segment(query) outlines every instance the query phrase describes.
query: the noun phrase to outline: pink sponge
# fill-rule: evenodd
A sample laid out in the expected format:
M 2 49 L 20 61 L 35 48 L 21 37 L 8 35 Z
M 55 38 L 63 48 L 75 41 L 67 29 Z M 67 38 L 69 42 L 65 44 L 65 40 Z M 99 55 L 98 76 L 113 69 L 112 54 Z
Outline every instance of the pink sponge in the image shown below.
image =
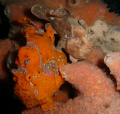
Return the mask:
M 117 90 L 120 90 L 120 69 L 119 71 L 120 67 L 120 53 L 116 52 L 112 52 L 112 53 L 107 54 L 104 59 L 104 61 L 109 68 L 111 72 L 111 74 L 113 74 L 117 82 Z

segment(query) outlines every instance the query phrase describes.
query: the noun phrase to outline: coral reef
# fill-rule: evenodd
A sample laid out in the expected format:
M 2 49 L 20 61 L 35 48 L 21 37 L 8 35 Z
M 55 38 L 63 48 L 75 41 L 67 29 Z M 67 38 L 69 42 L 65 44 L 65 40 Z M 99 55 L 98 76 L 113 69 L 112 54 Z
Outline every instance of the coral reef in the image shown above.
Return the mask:
M 54 103 L 52 99 L 52 97 L 54 94 L 59 88 L 64 81 L 59 73 L 58 69 L 67 62 L 65 54 L 61 51 L 62 52 L 57 51 L 54 46 L 54 36 L 53 31 L 50 25 L 46 27 L 46 32 L 39 28 L 35 28 L 31 26 L 26 27 L 23 31 L 23 35 L 25 35 L 27 42 L 27 44 L 19 49 L 18 54 L 18 58 L 16 59 L 16 63 L 18 67 L 18 69 L 13 69 L 12 71 L 14 75 L 13 80 L 14 78 L 15 84 L 15 85 L 14 89 L 15 93 L 22 101 L 26 106 L 28 108 L 34 107 L 38 105 L 41 105 L 41 108 L 45 111 L 49 110 L 52 108 L 54 108 Z M 23 22 L 24 20 L 28 21 L 27 20 L 26 18 L 23 18 Z M 22 21 L 22 17 L 20 20 Z
M 9 109 L 11 113 L 14 112 L 18 114 L 18 110 L 22 107 L 18 99 L 24 104 L 25 104 L 27 109 L 23 109 L 23 114 L 71 114 L 69 113 L 76 114 L 97 114 L 111 114 L 109 113 L 120 114 L 119 104 L 120 106 L 120 96 L 119 89 L 120 91 L 119 72 L 120 42 L 119 38 L 120 34 L 120 16 L 110 13 L 108 8 L 104 5 L 102 1 L 98 0 L 29 0 L 1 0 L 0 2 L 5 8 L 5 13 L 9 20 L 12 28 L 9 33 L 9 37 L 18 41 L 18 42 L 7 39 L 3 41 L 0 41 L 0 52 L 1 56 L 0 65 L 0 92 L 2 107 Z M 18 43 L 22 45 L 19 49 Z M 9 28 L 6 29 L 6 33 Z M 68 87 L 65 83 L 68 83 Z M 5 111 L 9 113 L 7 109 Z M 65 53 L 64 55 L 63 50 Z

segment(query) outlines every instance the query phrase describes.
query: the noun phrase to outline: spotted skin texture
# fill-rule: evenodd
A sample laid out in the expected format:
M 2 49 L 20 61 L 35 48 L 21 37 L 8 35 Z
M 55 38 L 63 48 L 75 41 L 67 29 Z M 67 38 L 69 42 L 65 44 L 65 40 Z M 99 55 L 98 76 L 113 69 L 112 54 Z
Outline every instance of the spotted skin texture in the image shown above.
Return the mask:
M 18 58 L 16 59 L 16 63 L 18 67 L 18 69 L 13 69 L 12 71 L 14 75 L 13 80 L 15 81 L 15 85 L 14 90 L 17 97 L 25 104 L 27 108 L 36 107 L 34 106 L 40 105 L 43 110 L 46 111 L 51 109 L 54 108 L 54 103 L 52 97 L 54 94 L 64 82 L 64 81 L 60 74 L 59 73 L 59 68 L 63 65 L 67 63 L 67 60 L 65 55 L 62 51 L 60 52 L 55 49 L 54 44 L 54 35 L 51 26 L 49 26 L 46 28 L 46 32 L 38 33 L 43 30 L 39 28 L 37 30 L 35 26 L 29 26 L 25 28 L 22 33 L 26 38 L 27 42 L 26 46 L 21 47 L 18 52 Z
M 73 14 L 63 7 L 60 7 L 56 9 L 55 10 L 51 8 L 45 3 L 44 2 L 40 2 L 40 4 L 34 5 L 31 9 L 31 13 L 40 19 L 47 20 L 52 25 L 54 29 L 60 37 L 60 39 L 57 45 L 57 49 L 60 50 L 63 48 L 64 48 L 66 52 L 74 58 L 79 60 L 88 58 L 89 54 L 90 55 L 93 50 L 94 46 L 93 40 L 91 40 L 91 37 L 94 37 L 89 34 L 88 33 L 87 29 L 88 29 L 87 25 L 85 21 L 81 19 L 82 20 L 79 20 L 73 16 Z

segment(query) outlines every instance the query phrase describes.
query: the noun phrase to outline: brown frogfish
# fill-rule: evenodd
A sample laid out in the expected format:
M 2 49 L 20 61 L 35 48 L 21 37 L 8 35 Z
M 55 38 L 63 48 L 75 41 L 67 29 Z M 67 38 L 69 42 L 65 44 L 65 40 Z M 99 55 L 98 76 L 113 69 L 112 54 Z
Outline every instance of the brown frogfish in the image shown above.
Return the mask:
M 25 104 L 27 108 L 36 107 L 34 106 L 40 105 L 43 110 L 46 111 L 51 109 L 54 108 L 54 103 L 52 98 L 54 94 L 64 82 L 64 81 L 59 72 L 59 68 L 63 65 L 67 63 L 67 60 L 65 55 L 62 51 L 58 51 L 55 49 L 54 42 L 54 35 L 51 26 L 47 26 L 46 31 L 45 31 L 41 29 L 37 26 L 32 26 L 28 25 L 23 31 L 22 34 L 26 37 L 26 41 L 27 41 L 26 45 L 22 47 L 18 50 L 18 56 L 15 62 L 16 63 L 18 68 L 17 69 L 13 69 L 12 71 L 14 75 L 13 79 L 15 82 L 15 84 L 14 91 L 17 97 Z M 30 21 L 25 18 L 24 19 L 23 21 Z
M 94 44 L 92 39 L 90 38 L 95 36 L 90 35 L 88 31 L 88 28 L 85 21 L 81 19 L 81 20 L 74 18 L 73 14 L 68 11 L 68 10 L 63 7 L 59 7 L 58 9 L 53 9 L 45 3 L 44 2 L 43 0 L 40 0 L 40 3 L 36 5 L 34 5 L 31 9 L 32 14 L 33 14 L 37 17 L 41 19 L 43 19 L 49 21 L 51 25 L 52 25 L 54 29 L 60 37 L 60 39 L 58 43 L 57 48 L 59 50 L 63 48 L 64 48 L 67 53 L 72 57 L 70 58 L 77 59 L 84 59 L 88 58 L 88 57 L 91 53 L 94 47 Z

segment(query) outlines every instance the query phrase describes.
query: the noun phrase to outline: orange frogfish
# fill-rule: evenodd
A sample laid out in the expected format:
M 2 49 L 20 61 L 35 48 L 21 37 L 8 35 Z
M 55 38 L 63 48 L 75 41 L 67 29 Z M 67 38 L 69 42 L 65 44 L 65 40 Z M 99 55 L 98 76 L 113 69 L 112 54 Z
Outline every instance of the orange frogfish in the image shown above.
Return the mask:
M 13 79 L 15 82 L 15 84 L 14 91 L 17 97 L 25 104 L 27 108 L 36 107 L 34 106 L 40 105 L 43 110 L 46 111 L 51 109 L 54 108 L 54 103 L 52 98 L 54 94 L 64 82 L 64 81 L 59 72 L 59 68 L 63 65 L 67 63 L 67 60 L 65 54 L 61 51 L 57 51 L 54 45 L 54 34 L 51 26 L 50 25 L 46 27 L 46 32 L 43 31 L 40 27 L 36 26 L 28 26 L 23 30 L 22 34 L 26 37 L 26 41 L 27 41 L 26 45 L 20 48 L 18 52 L 18 56 L 15 62 L 16 63 L 18 68 L 17 69 L 13 69 L 12 71 L 14 75 Z M 28 19 L 24 18 L 24 22 L 26 19 L 26 22 L 29 21 Z M 23 19 L 22 17 L 21 20 Z

